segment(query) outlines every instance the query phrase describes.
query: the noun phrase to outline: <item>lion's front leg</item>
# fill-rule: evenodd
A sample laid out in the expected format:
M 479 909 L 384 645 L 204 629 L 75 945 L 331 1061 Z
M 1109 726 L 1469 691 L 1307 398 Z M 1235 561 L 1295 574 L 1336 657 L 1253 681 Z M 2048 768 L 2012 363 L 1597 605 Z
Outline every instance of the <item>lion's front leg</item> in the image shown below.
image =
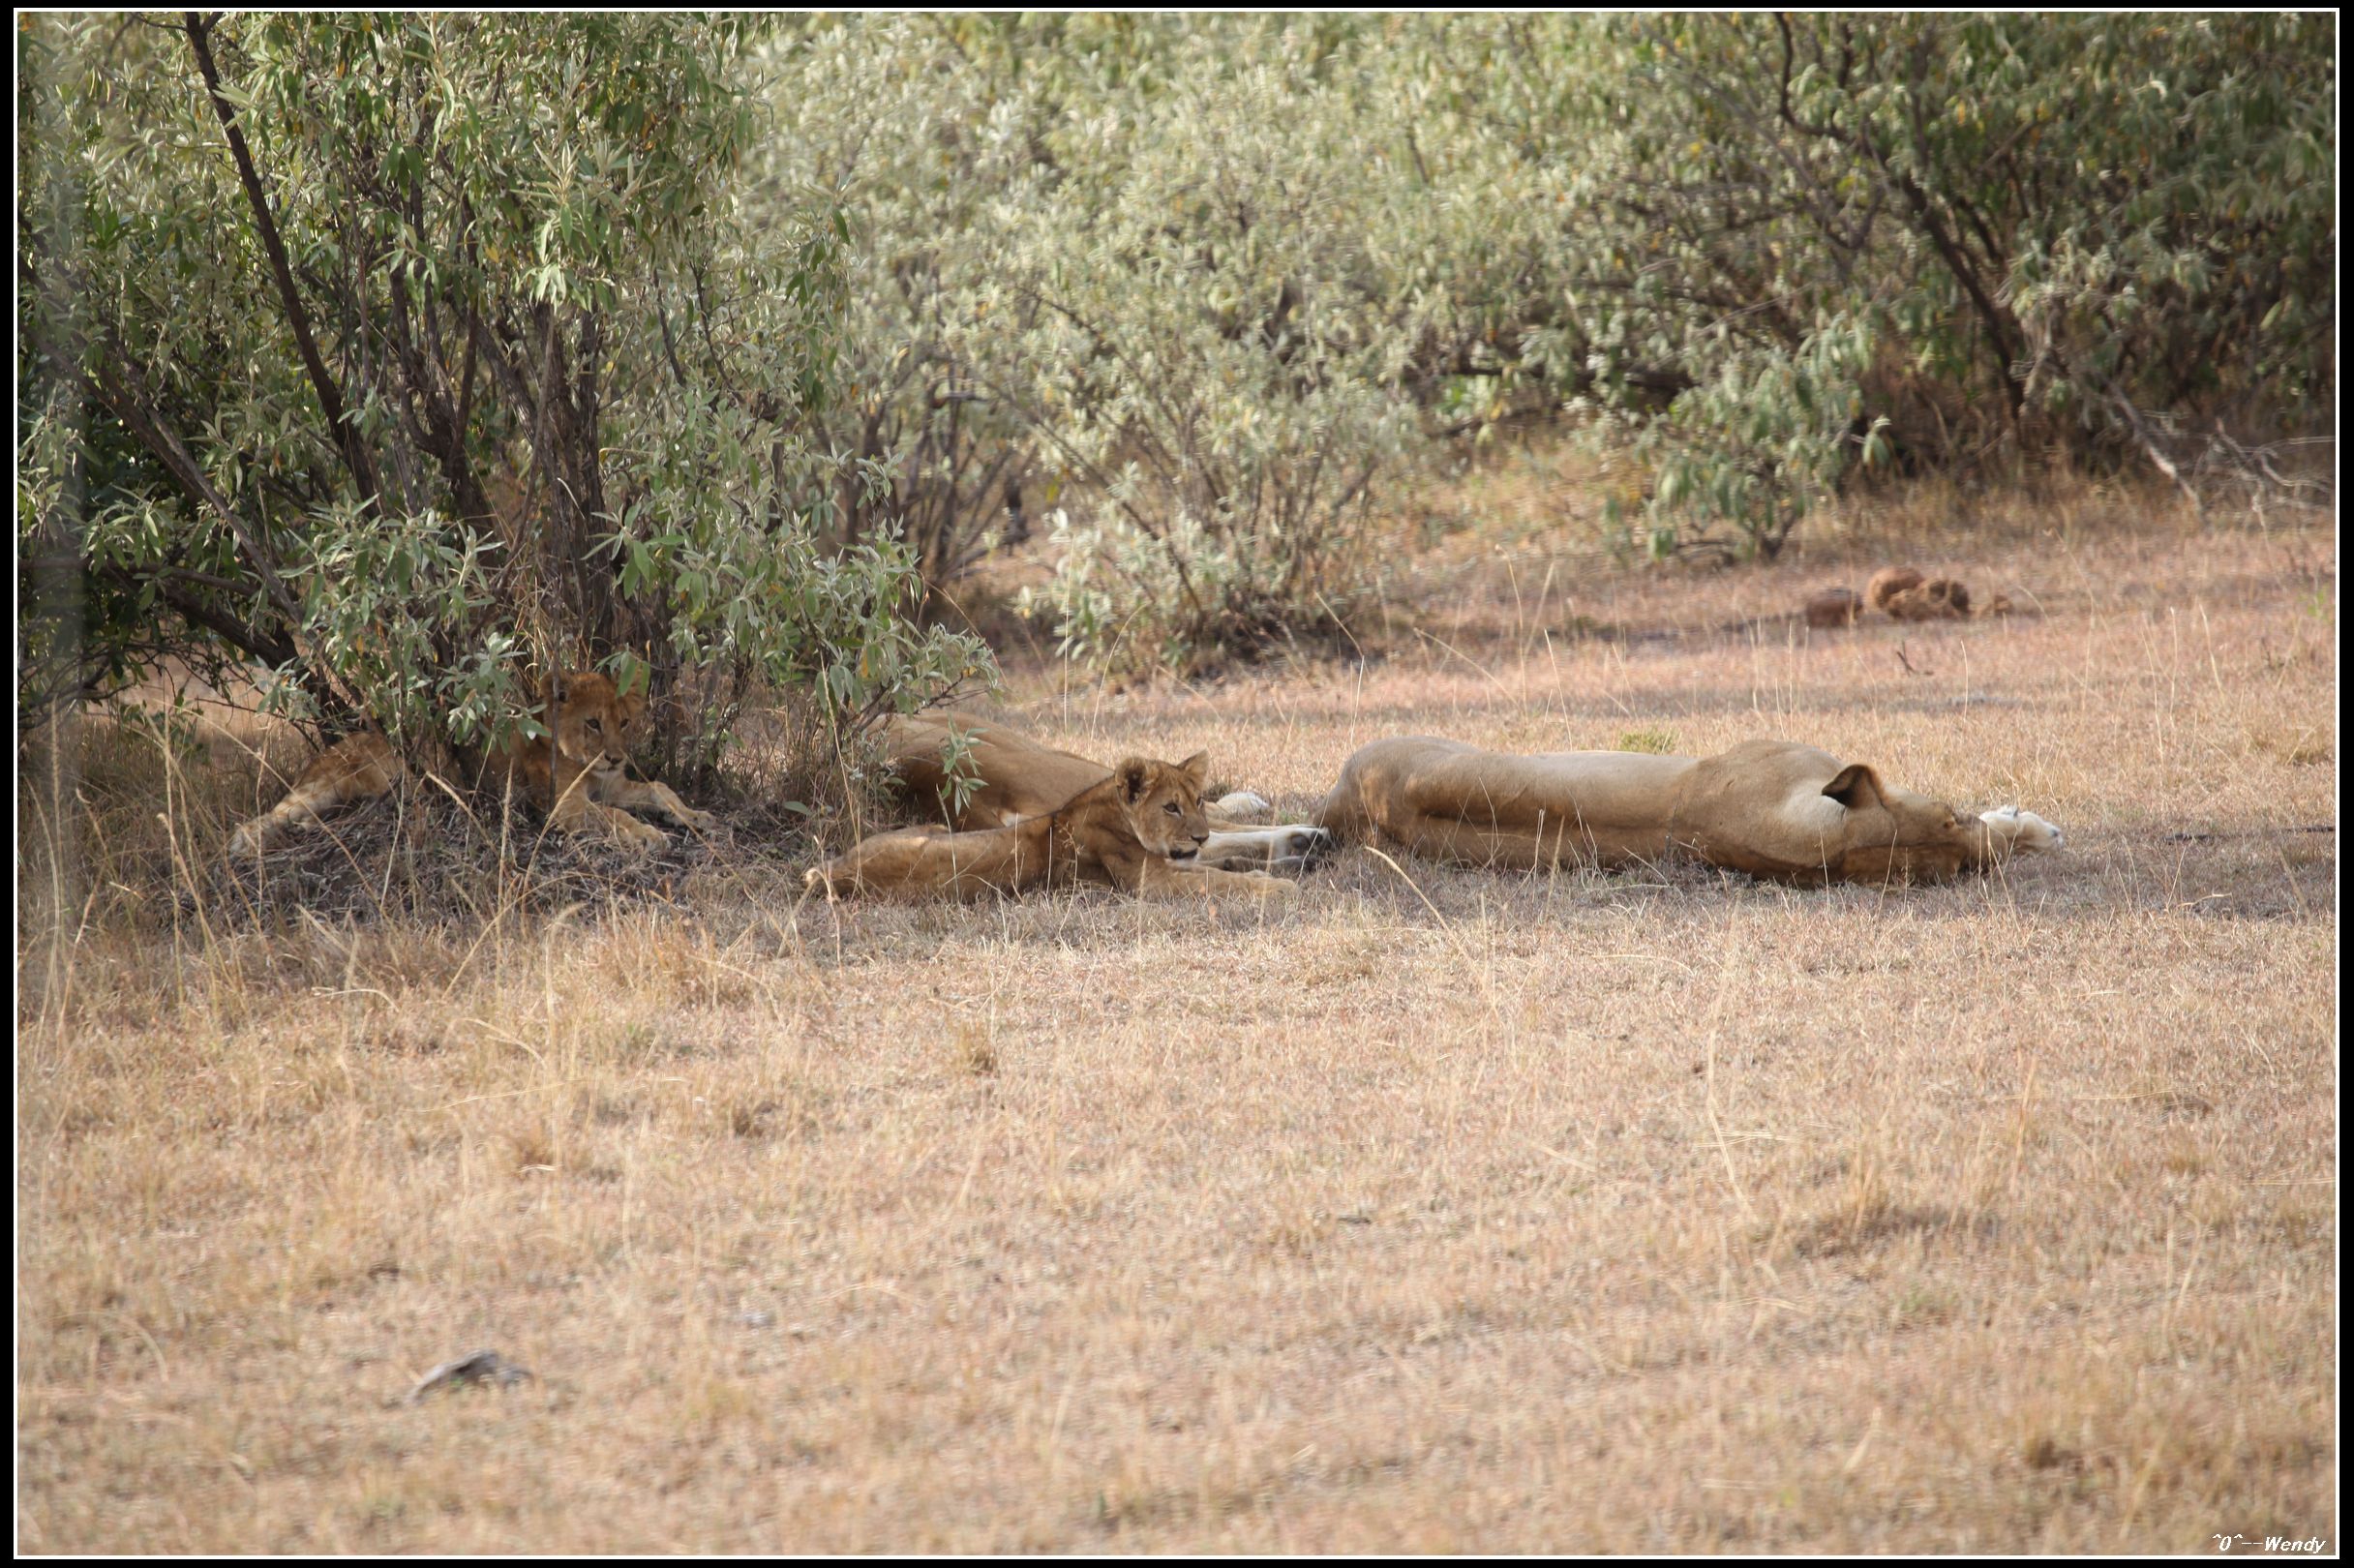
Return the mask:
M 1287 899 L 1297 895 L 1295 884 L 1257 872 L 1233 872 L 1213 867 L 1179 864 L 1158 857 L 1148 857 L 1137 866 L 1133 890 L 1146 896 L 1200 898 L 1223 895 L 1259 898 L 1273 897 Z
M 1234 871 L 1260 869 L 1303 871 L 1313 869 L 1331 856 L 1337 847 L 1334 835 L 1325 829 L 1307 825 L 1223 829 L 1215 827 L 1200 849 L 1197 865 Z
M 617 775 L 604 782 L 598 793 L 604 802 L 613 806 L 637 811 L 649 810 L 658 812 L 682 826 L 707 834 L 719 829 L 721 823 L 717 816 L 689 807 L 667 784 L 631 779 L 623 775 Z
M 668 840 L 660 830 L 625 812 L 590 797 L 587 775 L 582 775 L 559 795 L 549 816 L 551 827 L 569 833 L 604 832 L 634 853 L 648 853 L 664 847 Z

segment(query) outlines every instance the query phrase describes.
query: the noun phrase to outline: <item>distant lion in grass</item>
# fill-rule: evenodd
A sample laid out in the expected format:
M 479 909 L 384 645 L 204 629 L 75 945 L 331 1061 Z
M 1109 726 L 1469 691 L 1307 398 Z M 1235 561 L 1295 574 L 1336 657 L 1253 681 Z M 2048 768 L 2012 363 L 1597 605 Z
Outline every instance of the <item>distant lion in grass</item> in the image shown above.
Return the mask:
M 1925 578 L 1919 570 L 1904 566 L 1888 566 L 1875 573 L 1866 586 L 1862 603 L 1900 621 L 1912 622 L 2013 614 L 2014 606 L 2007 593 L 1997 593 L 1977 604 L 1966 584 L 1951 578 Z M 1827 618 L 1817 618 L 1815 602 L 1810 602 L 1807 615 L 1811 624 L 1827 625 L 1839 623 Z
M 1893 618 L 1906 621 L 1968 618 L 1972 612 L 1971 595 L 1966 586 L 1952 579 L 1937 578 L 1916 584 L 1891 595 L 1883 609 Z
M 1212 832 L 1200 799 L 1206 776 L 1207 755 L 1197 754 L 1178 764 L 1132 757 L 1047 812 L 963 831 L 936 825 L 879 832 L 805 876 L 808 888 L 833 897 L 846 892 L 962 897 L 1095 884 L 1149 895 L 1289 895 L 1294 885 L 1264 873 L 1228 871 L 1196 863 Z
M 1924 581 L 1923 575 L 1916 569 L 1903 566 L 1887 566 L 1877 571 L 1868 582 L 1863 596 L 1864 602 L 1873 610 L 1888 614 L 1890 605 L 1899 595 L 1921 587 Z
M 1998 865 L 2012 856 L 2059 848 L 2064 835 L 2047 821 L 2012 806 L 1966 820 L 1944 803 L 1885 783 L 1874 769 L 1800 743 L 1757 739 L 1706 759 L 1613 751 L 1511 756 L 1432 737 L 1378 740 L 1352 754 L 1313 820 L 1345 842 L 1377 843 L 1443 861 L 1513 868 L 1575 864 L 1624 865 L 1686 854 L 1709 864 L 1793 885 L 1938 881 Z
M 601 831 L 641 854 L 666 843 L 664 833 L 631 814 L 633 810 L 654 810 L 690 829 L 708 832 L 719 827 L 718 818 L 687 806 L 668 786 L 630 779 L 624 771 L 629 742 L 646 709 L 644 694 L 622 695 L 607 676 L 582 671 L 552 678 L 545 687 L 541 720 L 549 735 L 516 741 L 494 752 L 488 763 L 492 781 L 512 785 L 547 814 L 551 827 L 566 832 Z M 228 844 L 230 855 L 265 854 L 301 829 L 318 826 L 321 813 L 378 798 L 391 790 L 404 772 L 400 755 L 380 734 L 367 731 L 347 737 L 314 758 L 273 809 L 239 826 Z

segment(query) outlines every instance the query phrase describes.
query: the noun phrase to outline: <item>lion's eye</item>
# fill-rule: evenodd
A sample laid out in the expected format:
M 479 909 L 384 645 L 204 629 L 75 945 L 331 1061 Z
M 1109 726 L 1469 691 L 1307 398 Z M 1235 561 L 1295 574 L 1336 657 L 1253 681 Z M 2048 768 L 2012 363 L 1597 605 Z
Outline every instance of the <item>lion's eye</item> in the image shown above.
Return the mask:
M 1172 815 L 1182 815 L 1179 804 L 1172 802 L 1164 802 L 1164 811 Z

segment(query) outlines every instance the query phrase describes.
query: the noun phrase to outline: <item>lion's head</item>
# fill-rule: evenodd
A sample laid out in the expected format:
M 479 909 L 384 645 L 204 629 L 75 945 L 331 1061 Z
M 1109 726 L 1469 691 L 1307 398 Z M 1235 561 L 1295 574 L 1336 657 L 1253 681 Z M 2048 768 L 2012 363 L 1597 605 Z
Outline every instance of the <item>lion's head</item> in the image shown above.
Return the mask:
M 548 724 L 558 752 L 571 763 L 592 773 L 612 773 L 624 767 L 636 727 L 647 708 L 644 693 L 620 694 L 610 678 L 594 672 L 575 672 L 551 679 L 547 694 Z
M 2014 854 L 2059 848 L 2065 839 L 2059 829 L 2041 818 L 2013 806 L 1966 818 L 1943 801 L 1885 783 L 1868 764 L 1844 767 L 1822 791 L 1825 797 L 1844 809 L 1837 837 L 1843 851 L 1835 869 L 1848 880 L 1863 882 L 1909 878 L 1935 880 L 1988 866 Z
M 1696 764 L 1684 788 L 1682 829 L 1713 862 L 1754 874 L 1799 881 L 1935 881 L 1991 866 L 2012 855 L 2061 846 L 2059 830 L 2038 817 L 2011 808 L 1976 818 L 1964 816 L 1943 801 L 1889 784 L 1869 764 L 1850 763 L 1819 748 L 1787 741 L 1757 739 Z
M 1114 770 L 1115 787 L 1139 844 L 1149 852 L 1180 862 L 1193 859 L 1211 832 L 1201 799 L 1206 780 L 1207 753 L 1198 753 L 1177 764 L 1137 757 L 1124 759 Z

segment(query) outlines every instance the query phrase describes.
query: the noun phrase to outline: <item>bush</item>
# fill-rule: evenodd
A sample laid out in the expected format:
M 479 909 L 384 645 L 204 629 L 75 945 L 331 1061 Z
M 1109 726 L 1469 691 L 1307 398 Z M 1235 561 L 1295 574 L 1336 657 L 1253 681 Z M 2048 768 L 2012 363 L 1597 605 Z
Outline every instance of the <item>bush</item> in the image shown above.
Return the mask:
M 1070 653 L 1144 667 L 1241 653 L 1335 616 L 1362 585 L 1369 554 L 1361 524 L 1373 482 L 1419 435 L 1413 356 L 1449 309 L 1444 289 L 1405 287 L 1406 271 L 1434 263 L 1404 224 L 1419 212 L 1366 157 L 1369 136 L 1404 160 L 1396 123 L 1369 123 L 1379 52 L 1361 23 L 1052 17 L 826 22 L 787 50 L 775 101 L 798 106 L 788 166 L 834 174 L 871 259 L 870 324 L 836 438 L 872 453 L 895 474 L 890 498 L 910 539 L 958 538 L 934 559 L 969 559 L 976 530 L 1008 520 L 1002 478 L 1016 474 L 1034 504 L 1054 508 L 1055 580 L 1029 600 L 1052 616 Z M 880 78 L 892 92 L 879 102 L 861 86 Z
M 521 716 L 521 669 L 592 660 L 652 683 L 665 757 L 708 767 L 761 684 L 814 690 L 851 727 L 986 671 L 978 644 L 922 630 L 960 570 L 1050 515 L 1053 577 L 1029 596 L 1077 656 L 1142 667 L 1247 655 L 1345 616 L 1378 559 L 1370 525 L 1386 476 L 1441 443 L 1567 401 L 1652 475 L 1644 523 L 1655 552 L 1720 535 L 1770 556 L 1809 508 L 1869 467 L 2019 467 L 2055 449 L 2095 466 L 2150 461 L 2191 486 L 2205 469 L 2185 432 L 2316 429 L 2335 396 L 2334 22 L 2316 15 L 1695 15 L 1691 16 L 850 16 L 755 22 L 675 17 L 243 16 L 187 23 L 34 15 L 19 39 L 21 707 L 119 686 L 166 654 L 266 664 L 288 701 L 435 747 L 476 745 Z
M 761 124 L 744 67 L 761 24 L 672 17 L 192 15 L 183 24 L 50 15 L 26 20 L 19 52 L 20 242 L 19 547 L 42 575 L 19 591 L 46 615 L 21 635 L 20 707 L 113 690 L 165 658 L 268 666 L 277 702 L 339 724 L 372 721 L 417 752 L 468 752 L 530 720 L 528 670 L 597 664 L 653 687 L 657 752 L 670 759 L 693 737 L 708 766 L 748 691 L 762 682 L 815 687 L 850 728 L 986 672 L 974 641 L 914 630 L 899 615 L 915 566 L 894 541 L 836 552 L 826 543 L 844 463 L 810 433 L 834 394 L 847 226 L 822 204 L 748 222 L 735 186 Z
M 1570 312 L 1528 335 L 1531 355 L 1639 427 L 1657 465 L 1654 518 L 1729 522 L 1768 554 L 1800 512 L 1862 461 L 1946 467 L 2067 450 L 2177 467 L 2162 430 L 2190 417 L 2308 426 L 2333 394 L 2335 22 L 2319 15 L 1743 15 L 1552 19 L 1515 55 L 1495 96 L 1501 124 L 1531 162 L 1578 170 L 1569 201 L 1584 229 L 1561 260 Z

